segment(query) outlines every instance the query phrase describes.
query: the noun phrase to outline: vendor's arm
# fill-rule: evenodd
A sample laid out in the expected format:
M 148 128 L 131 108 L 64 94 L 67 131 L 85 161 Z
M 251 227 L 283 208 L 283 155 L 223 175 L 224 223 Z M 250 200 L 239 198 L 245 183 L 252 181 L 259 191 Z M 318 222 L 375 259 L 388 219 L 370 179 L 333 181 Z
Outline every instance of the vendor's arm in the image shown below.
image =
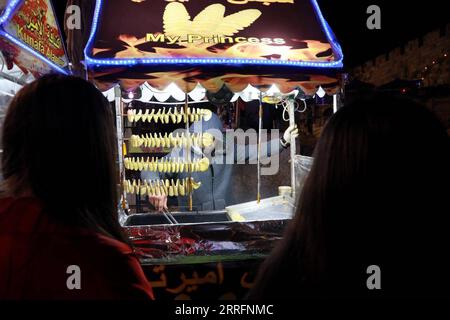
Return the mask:
M 178 178 L 176 173 L 163 173 L 148 171 L 141 171 L 141 180 L 157 180 L 174 179 Z M 148 196 L 150 204 L 159 212 L 162 212 L 168 209 L 167 201 L 168 199 L 167 195 L 162 195 L 158 196 L 156 195 L 154 196 Z M 171 158 L 176 158 L 179 154 L 176 153 L 177 151 L 175 147 L 171 152 L 160 160 Z
M 150 196 L 152 195 L 148 196 L 150 204 L 159 212 L 161 212 L 168 209 L 167 204 L 167 196 L 164 195 L 160 196 Z M 157 172 L 143 171 L 141 173 L 141 179 L 144 180 L 156 180 L 168 178 L 164 175 L 166 174 L 161 174 Z
M 299 135 L 298 129 L 296 125 L 292 125 L 284 133 L 282 139 L 274 139 L 261 143 L 261 160 L 268 158 L 274 155 L 278 154 L 285 149 L 289 148 L 291 139 L 293 138 L 297 138 Z M 250 161 L 257 161 L 258 154 L 257 149 L 257 145 L 247 145 L 249 144 L 242 145 L 234 144 L 234 159 L 236 163 L 240 163 Z

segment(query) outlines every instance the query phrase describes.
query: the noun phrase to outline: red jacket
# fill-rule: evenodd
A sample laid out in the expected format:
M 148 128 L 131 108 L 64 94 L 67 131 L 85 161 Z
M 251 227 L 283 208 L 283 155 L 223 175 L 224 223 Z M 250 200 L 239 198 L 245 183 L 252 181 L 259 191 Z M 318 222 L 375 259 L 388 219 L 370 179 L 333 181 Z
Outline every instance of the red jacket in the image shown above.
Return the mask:
M 0 199 L 0 300 L 37 299 L 88 299 L 153 299 L 153 293 L 151 287 L 144 274 L 138 260 L 129 246 L 117 240 L 83 229 L 63 226 L 52 222 L 50 218 L 44 213 L 38 200 L 30 198 L 16 199 Z M 78 266 L 80 270 L 80 278 L 81 290 L 69 289 L 66 282 L 73 283 L 73 271 L 67 270 L 71 266 Z

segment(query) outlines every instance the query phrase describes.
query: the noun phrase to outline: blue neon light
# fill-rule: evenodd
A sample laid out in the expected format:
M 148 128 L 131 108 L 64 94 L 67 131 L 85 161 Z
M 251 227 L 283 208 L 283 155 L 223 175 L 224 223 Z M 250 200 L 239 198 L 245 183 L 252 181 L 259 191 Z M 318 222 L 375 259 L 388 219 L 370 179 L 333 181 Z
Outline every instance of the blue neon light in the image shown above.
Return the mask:
M 18 5 L 20 0 L 13 0 L 9 2 L 4 11 L 4 13 L 2 17 L 0 17 L 0 25 L 4 24 L 10 17 L 15 10 L 17 5 Z
M 103 4 L 103 0 L 97 0 L 96 3 L 93 22 L 89 39 L 84 51 L 86 61 L 87 65 L 104 66 L 127 66 L 144 65 L 165 64 L 169 65 L 180 64 L 193 64 L 212 65 L 235 64 L 267 65 L 305 67 L 314 68 L 343 68 L 343 54 L 340 46 L 333 35 L 331 30 L 323 16 L 318 5 L 317 0 L 310 0 L 316 12 L 328 40 L 337 56 L 337 61 L 329 62 L 286 61 L 251 59 L 214 58 L 147 58 L 125 59 L 99 59 L 91 58 L 89 54 L 93 45 L 98 30 L 98 26 Z
M 4 11 L 4 15 L 0 17 L 0 35 L 17 45 L 34 56 L 48 64 L 48 65 L 59 72 L 67 75 L 68 71 L 64 69 L 57 65 L 46 57 L 40 53 L 29 47 L 19 40 L 15 38 L 5 31 L 3 29 L 3 25 L 8 22 L 12 15 L 16 10 L 18 6 L 21 2 L 21 0 L 12 0 L 8 2 L 8 3 Z
M 331 28 L 326 21 L 324 17 L 318 4 L 317 0 L 311 0 L 311 2 L 320 21 L 322 25 L 322 29 L 325 31 L 326 35 L 327 38 L 338 58 L 338 60 L 341 64 L 341 68 L 343 65 L 343 54 L 342 49 L 334 35 L 331 29 Z

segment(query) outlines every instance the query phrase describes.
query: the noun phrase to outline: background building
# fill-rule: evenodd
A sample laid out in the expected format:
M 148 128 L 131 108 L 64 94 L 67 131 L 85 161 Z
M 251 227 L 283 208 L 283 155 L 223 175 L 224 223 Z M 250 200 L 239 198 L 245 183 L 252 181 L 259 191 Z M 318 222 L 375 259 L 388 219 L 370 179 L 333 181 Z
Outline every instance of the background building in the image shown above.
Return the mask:
M 426 105 L 439 117 L 450 133 L 450 23 L 426 34 L 388 52 L 350 70 L 350 77 L 352 85 L 356 83 L 358 87 L 371 85 L 379 91 L 387 91 L 408 96 Z M 349 89 L 347 96 L 351 96 Z
M 396 79 L 413 80 L 422 80 L 422 85 L 426 87 L 442 85 L 450 85 L 450 23 L 440 28 L 428 33 L 423 36 L 410 41 L 404 45 L 396 48 L 365 63 L 355 68 L 351 71 L 351 75 L 356 79 L 379 86 L 390 82 Z

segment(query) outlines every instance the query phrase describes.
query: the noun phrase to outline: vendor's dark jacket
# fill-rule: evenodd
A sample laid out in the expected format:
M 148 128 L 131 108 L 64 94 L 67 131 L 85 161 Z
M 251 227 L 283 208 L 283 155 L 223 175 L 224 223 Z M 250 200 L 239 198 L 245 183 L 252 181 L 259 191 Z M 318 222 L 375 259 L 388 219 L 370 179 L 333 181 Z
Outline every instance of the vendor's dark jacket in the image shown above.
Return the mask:
M 257 146 L 233 144 L 232 148 L 234 148 L 233 164 L 225 164 L 227 155 L 230 148 L 224 147 L 224 151 L 219 154 L 217 153 L 213 155 L 209 169 L 205 172 L 195 172 L 191 174 L 195 181 L 201 182 L 201 188 L 193 192 L 193 201 L 194 209 L 201 211 L 218 210 L 223 210 L 227 206 L 235 204 L 232 190 L 233 182 L 233 172 L 237 164 L 242 164 L 248 162 L 255 162 L 257 159 Z M 190 175 L 186 173 L 170 174 L 145 171 L 141 173 L 141 178 L 146 180 L 165 179 L 182 179 L 186 178 Z M 263 157 L 266 158 L 280 153 L 283 149 L 278 138 L 270 141 L 262 143 L 261 148 Z M 178 203 L 180 210 L 187 210 L 188 206 L 188 197 L 178 197 Z M 174 150 L 166 157 L 170 158 L 177 157 L 180 150 Z M 192 158 L 202 158 L 201 152 L 197 152 L 192 151 Z

